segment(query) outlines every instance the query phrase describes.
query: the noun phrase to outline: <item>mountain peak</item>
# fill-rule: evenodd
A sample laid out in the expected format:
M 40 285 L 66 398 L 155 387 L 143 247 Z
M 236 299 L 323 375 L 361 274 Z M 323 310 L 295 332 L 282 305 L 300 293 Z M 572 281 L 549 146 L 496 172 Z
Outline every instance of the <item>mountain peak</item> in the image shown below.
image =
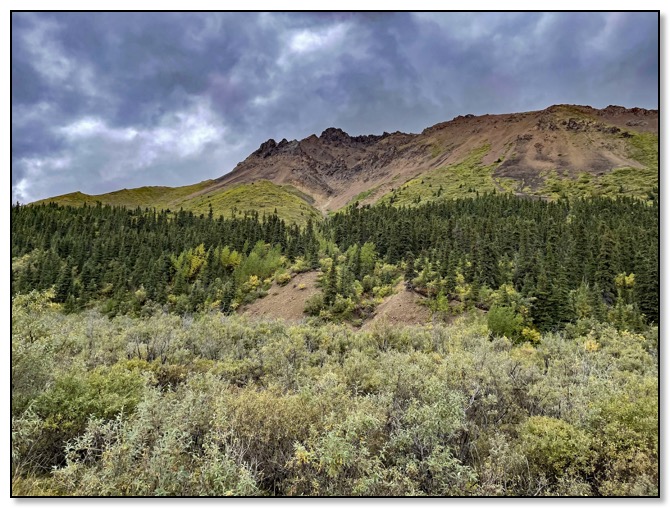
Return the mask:
M 252 154 L 261 157 L 266 158 L 274 154 L 276 147 L 277 149 L 277 142 L 271 138 L 261 144 L 260 147 Z
M 341 129 L 333 127 L 329 127 L 321 133 L 319 138 L 323 141 L 330 142 L 347 142 L 351 140 L 351 136 Z
M 300 152 L 299 142 L 296 140 L 288 141 L 285 137 L 278 143 L 273 139 L 271 138 L 260 145 L 260 147 L 251 155 L 262 158 L 267 158 L 282 153 L 296 154 Z

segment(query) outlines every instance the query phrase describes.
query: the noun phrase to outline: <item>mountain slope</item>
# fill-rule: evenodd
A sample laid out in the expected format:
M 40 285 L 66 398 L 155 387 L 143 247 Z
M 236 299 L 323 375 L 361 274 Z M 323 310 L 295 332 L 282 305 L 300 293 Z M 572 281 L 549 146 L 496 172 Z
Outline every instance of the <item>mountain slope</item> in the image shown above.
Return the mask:
M 79 206 L 85 204 L 94 205 L 98 202 L 109 205 L 132 207 L 152 207 L 177 211 L 181 209 L 199 214 L 207 214 L 211 205 L 213 214 L 229 216 L 234 212 L 257 211 L 259 215 L 272 214 L 276 209 L 279 216 L 289 222 L 304 225 L 309 218 L 318 219 L 322 215 L 310 204 L 311 198 L 288 185 L 280 186 L 266 180 L 234 185 L 223 188 L 212 188 L 212 181 L 208 180 L 194 185 L 182 187 L 145 187 L 134 189 L 128 189 L 100 195 L 89 195 L 77 192 L 43 200 L 36 203 L 55 202 L 62 205 Z
M 152 206 L 158 208 L 170 208 L 176 201 L 185 200 L 191 195 L 210 186 L 213 180 L 208 180 L 193 185 L 178 187 L 149 186 L 132 189 L 126 189 L 98 195 L 90 195 L 79 192 L 70 193 L 38 201 L 37 204 L 47 202 L 56 202 L 63 205 L 80 206 L 85 203 L 94 204 L 99 201 L 104 204 L 129 207 L 146 206 Z
M 505 192 L 551 199 L 559 196 L 618 195 L 625 194 L 645 198 L 658 187 L 658 111 L 614 106 L 599 110 L 588 106 L 556 105 L 545 110 L 501 115 L 464 115 L 426 129 L 421 134 L 383 133 L 382 135 L 351 136 L 339 128 L 327 128 L 320 136 L 313 135 L 301 140 L 267 141 L 223 177 L 182 188 L 144 188 L 92 197 L 76 193 L 49 199 L 63 204 L 99 200 L 108 204 L 183 207 L 201 213 L 212 203 L 216 213 L 225 213 L 233 208 L 273 210 L 276 205 L 289 220 L 304 221 L 306 216 L 316 216 L 315 208 L 326 214 L 358 201 L 369 204 L 379 200 L 407 205 L 483 192 Z M 248 187 L 240 187 L 235 198 L 220 193 L 230 192 L 235 187 L 265 181 L 275 184 L 251 191 Z M 266 200 L 258 192 L 270 192 Z
M 338 129 L 327 129 L 319 137 L 311 136 L 301 141 L 266 142 L 230 173 L 217 180 L 215 184 L 224 186 L 233 182 L 251 181 L 263 177 L 276 182 L 290 183 L 314 196 L 317 207 L 325 211 L 341 208 L 362 193 L 366 193 L 365 202 L 373 202 L 394 189 L 420 175 L 466 163 L 471 167 L 473 152 L 481 152 L 477 164 L 488 167 L 487 174 L 470 182 L 463 180 L 468 174 L 449 174 L 445 180 L 457 181 L 460 189 L 491 190 L 513 190 L 519 194 L 551 195 L 551 177 L 576 180 L 584 174 L 597 180 L 617 168 L 648 169 L 656 175 L 658 118 L 657 111 L 613 106 L 600 110 L 585 106 L 558 105 L 542 111 L 504 115 L 462 116 L 426 129 L 417 135 L 399 133 L 352 137 Z

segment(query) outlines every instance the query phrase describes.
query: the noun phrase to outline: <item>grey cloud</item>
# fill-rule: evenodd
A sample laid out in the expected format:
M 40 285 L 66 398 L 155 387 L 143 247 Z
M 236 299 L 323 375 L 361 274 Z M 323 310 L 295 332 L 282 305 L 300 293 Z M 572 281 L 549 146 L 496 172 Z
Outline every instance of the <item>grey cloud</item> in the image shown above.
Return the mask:
M 12 198 L 26 201 L 76 190 L 93 193 L 141 185 L 183 185 L 226 173 L 267 138 L 302 138 L 333 125 L 355 134 L 400 130 L 413 132 L 463 113 L 483 114 L 540 109 L 559 102 L 657 108 L 658 50 L 656 13 L 35 13 L 13 13 L 12 18 Z

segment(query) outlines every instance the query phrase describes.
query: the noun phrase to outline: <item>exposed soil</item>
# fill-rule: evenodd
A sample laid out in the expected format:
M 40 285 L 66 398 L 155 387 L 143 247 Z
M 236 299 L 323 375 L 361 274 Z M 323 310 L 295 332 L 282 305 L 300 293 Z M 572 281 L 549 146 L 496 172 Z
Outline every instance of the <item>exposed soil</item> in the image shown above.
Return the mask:
M 248 316 L 273 319 L 279 318 L 291 321 L 299 321 L 306 317 L 304 311 L 306 300 L 321 290 L 315 285 L 320 272 L 312 271 L 295 275 L 288 284 L 281 286 L 273 282 L 267 296 L 258 299 L 250 304 L 246 305 L 240 309 L 241 313 Z
M 377 307 L 373 316 L 365 321 L 362 327 L 363 331 L 378 322 L 385 322 L 390 325 L 403 326 L 420 324 L 424 324 L 431 321 L 431 311 L 424 305 L 420 304 L 425 298 L 415 293 L 406 290 L 402 282 L 395 287 L 395 293 L 386 299 Z
M 273 283 L 267 295 L 241 308 L 239 312 L 244 315 L 256 318 L 279 319 L 290 321 L 299 321 L 307 317 L 303 312 L 307 299 L 320 291 L 316 284 L 319 272 L 311 271 L 295 275 L 289 283 L 283 286 Z M 394 326 L 402 326 L 423 324 L 431 321 L 431 312 L 425 305 L 420 304 L 426 298 L 414 292 L 407 291 L 401 281 L 395 288 L 395 293 L 385 299 L 376 309 L 374 314 L 364 322 L 361 328 L 366 329 L 378 322 L 384 322 Z

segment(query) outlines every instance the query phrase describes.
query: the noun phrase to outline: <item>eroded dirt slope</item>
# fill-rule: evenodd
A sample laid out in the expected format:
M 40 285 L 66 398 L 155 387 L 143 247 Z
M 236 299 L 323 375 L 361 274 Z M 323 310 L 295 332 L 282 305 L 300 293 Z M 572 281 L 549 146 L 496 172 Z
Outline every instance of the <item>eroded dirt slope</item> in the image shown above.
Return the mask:
M 403 326 L 420 324 L 424 324 L 431 321 L 431 312 L 428 307 L 422 304 L 425 298 L 413 292 L 407 291 L 403 281 L 396 286 L 394 294 L 388 297 L 375 309 L 375 313 L 363 323 L 362 329 L 368 329 L 378 323 L 385 323 L 392 326 Z
M 321 272 L 312 271 L 299 274 L 293 277 L 289 283 L 283 286 L 273 283 L 267 295 L 241 308 L 239 312 L 249 317 L 272 319 L 282 319 L 290 321 L 299 321 L 307 317 L 304 313 L 305 303 L 313 295 L 321 291 L 316 282 Z M 375 310 L 374 314 L 363 322 L 362 329 L 368 329 L 377 323 L 383 323 L 393 326 L 401 326 L 423 324 L 431 321 L 431 311 L 422 302 L 426 299 L 422 296 L 406 290 L 403 281 L 395 287 L 394 293 L 386 298 Z
M 315 285 L 320 272 L 311 271 L 298 274 L 287 284 L 281 287 L 274 282 L 267 295 L 241 308 L 240 312 L 248 316 L 272 319 L 280 318 L 291 321 L 299 321 L 306 317 L 304 310 L 307 299 L 321 290 Z

